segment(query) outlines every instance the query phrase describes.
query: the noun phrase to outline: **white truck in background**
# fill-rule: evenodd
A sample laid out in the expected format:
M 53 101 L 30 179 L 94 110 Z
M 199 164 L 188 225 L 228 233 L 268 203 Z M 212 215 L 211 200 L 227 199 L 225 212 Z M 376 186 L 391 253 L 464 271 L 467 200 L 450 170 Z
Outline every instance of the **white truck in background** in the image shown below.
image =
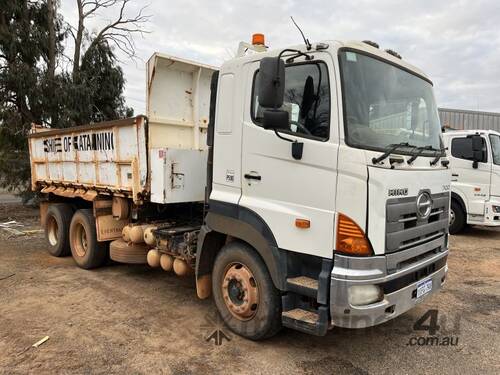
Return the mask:
M 494 227 L 500 226 L 500 133 L 490 130 L 447 130 L 443 135 L 444 143 L 448 151 L 448 156 L 452 173 L 451 188 L 450 233 L 455 234 L 461 232 L 467 224 Z
M 432 84 L 423 72 L 402 60 L 400 56 L 373 43 L 330 41 L 268 51 L 261 34 L 256 34 L 252 44 L 241 42 L 238 56 L 217 68 L 155 53 L 147 65 L 147 116 L 65 129 L 34 128 L 29 138 L 33 189 L 46 197 L 40 209 L 50 253 L 58 257 L 71 253 L 78 266 L 88 269 L 104 265 L 108 257 L 123 263 L 144 263 L 183 275 L 195 274 L 198 297 L 206 298 L 212 294 L 224 322 L 236 333 L 255 340 L 272 336 L 283 326 L 322 336 L 334 325 L 358 329 L 379 324 L 402 314 L 442 287 L 447 273 L 450 172 L 442 141 Z

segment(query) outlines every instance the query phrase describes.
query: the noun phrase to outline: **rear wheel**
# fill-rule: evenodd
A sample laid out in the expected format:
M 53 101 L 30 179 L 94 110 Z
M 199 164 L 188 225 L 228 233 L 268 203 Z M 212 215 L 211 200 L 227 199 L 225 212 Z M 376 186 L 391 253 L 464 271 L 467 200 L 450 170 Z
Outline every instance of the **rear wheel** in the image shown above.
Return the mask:
M 461 232 L 464 228 L 466 224 L 465 213 L 462 208 L 460 204 L 456 201 L 452 199 L 450 210 L 450 224 L 449 231 L 451 235 L 456 234 Z
M 90 269 L 98 267 L 104 264 L 107 259 L 107 244 L 104 242 L 98 242 L 96 232 L 95 220 L 91 209 L 81 209 L 75 213 L 71 222 L 69 233 L 71 252 L 76 264 L 83 269 Z
M 66 256 L 70 254 L 69 228 L 73 212 L 72 208 L 66 204 L 50 204 L 48 208 L 45 220 L 45 235 L 48 245 L 48 252 L 52 255 L 58 257 Z
M 264 263 L 257 253 L 247 244 L 236 241 L 225 245 L 217 255 L 213 269 L 212 288 L 216 305 L 224 321 L 231 330 L 240 335 L 253 340 L 257 340 L 271 337 L 281 329 L 281 298 L 279 292 L 275 287 Z

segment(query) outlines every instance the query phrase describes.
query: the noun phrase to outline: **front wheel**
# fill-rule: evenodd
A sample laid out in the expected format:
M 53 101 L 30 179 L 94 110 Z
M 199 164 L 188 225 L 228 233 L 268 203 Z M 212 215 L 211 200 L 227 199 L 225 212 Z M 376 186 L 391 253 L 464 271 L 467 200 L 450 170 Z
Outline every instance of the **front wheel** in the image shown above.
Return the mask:
M 94 217 L 91 209 L 79 209 L 72 218 L 69 232 L 71 252 L 76 264 L 81 268 L 86 269 L 90 269 L 98 267 L 104 264 L 107 259 L 107 248 L 106 243 L 97 241 L 96 226 Z
M 453 235 L 461 232 L 464 228 L 466 224 L 465 213 L 459 203 L 452 199 L 450 209 L 450 223 L 449 232 Z
M 213 269 L 212 288 L 215 302 L 219 312 L 227 326 L 234 332 L 244 337 L 255 340 L 271 337 L 281 329 L 281 298 L 279 292 L 275 287 L 265 264 L 252 247 L 239 241 L 235 241 L 225 245 L 217 255 Z

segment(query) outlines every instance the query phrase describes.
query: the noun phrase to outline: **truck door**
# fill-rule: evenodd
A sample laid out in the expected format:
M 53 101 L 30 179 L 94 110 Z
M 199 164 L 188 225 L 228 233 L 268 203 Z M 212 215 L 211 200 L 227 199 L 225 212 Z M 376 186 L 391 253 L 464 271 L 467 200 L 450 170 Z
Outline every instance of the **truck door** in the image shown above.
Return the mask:
M 469 219 L 475 220 L 470 215 L 475 215 L 484 216 L 485 201 L 489 199 L 490 187 L 491 161 L 488 159 L 487 142 L 483 135 L 481 137 L 483 144 L 483 159 L 477 163 L 477 168 L 473 168 L 473 161 L 472 138 L 469 136 L 458 136 L 451 140 L 452 181 L 455 189 L 460 192 L 466 197 Z
M 493 196 L 500 197 L 500 136 L 496 134 L 490 134 L 489 137 L 491 146 L 492 166 L 491 180 L 490 195 Z
M 338 115 L 336 111 L 335 84 L 333 65 L 330 57 L 322 60 L 322 56 L 331 56 L 326 53 L 318 53 L 314 60 L 286 65 L 285 93 L 283 109 L 289 111 L 290 129 L 279 133 L 283 137 L 303 143 L 303 157 L 299 160 L 292 158 L 291 143 L 278 137 L 274 131 L 265 129 L 261 126 L 263 110 L 258 105 L 258 62 L 250 63 L 247 67 L 247 98 L 243 119 L 242 165 L 241 179 L 242 193 L 240 205 L 251 209 L 263 219 L 273 233 L 279 247 L 283 249 L 326 257 L 332 257 L 333 244 L 338 142 Z M 310 226 L 306 229 L 308 220 Z

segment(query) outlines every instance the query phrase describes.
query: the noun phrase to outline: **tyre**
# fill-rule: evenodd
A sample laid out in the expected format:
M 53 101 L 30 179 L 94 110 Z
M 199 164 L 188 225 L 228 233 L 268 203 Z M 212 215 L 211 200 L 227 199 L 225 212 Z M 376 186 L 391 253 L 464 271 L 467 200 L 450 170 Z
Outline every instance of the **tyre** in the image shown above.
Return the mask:
M 451 235 L 456 234 L 461 232 L 464 228 L 466 224 L 465 213 L 462 208 L 460 204 L 456 201 L 452 199 L 450 210 L 450 224 L 449 231 Z
M 50 204 L 47 211 L 44 230 L 46 239 L 48 244 L 48 252 L 55 257 L 60 257 L 70 255 L 69 227 L 73 214 L 72 208 L 66 204 Z
M 215 303 L 222 318 L 228 327 L 238 335 L 254 340 L 264 339 L 273 336 L 281 329 L 281 297 L 279 292 L 275 287 L 265 264 L 252 247 L 239 241 L 235 241 L 225 245 L 217 255 L 213 268 L 212 281 L 212 287 Z
M 147 255 L 149 248 L 145 243 L 140 244 L 128 243 L 121 239 L 110 242 L 110 258 L 114 261 L 122 263 L 133 264 L 147 264 Z
M 107 243 L 97 241 L 95 219 L 91 209 L 79 209 L 72 217 L 69 233 L 71 253 L 77 265 L 81 268 L 86 269 L 90 269 L 98 267 L 102 265 L 106 262 L 108 256 L 107 251 Z

